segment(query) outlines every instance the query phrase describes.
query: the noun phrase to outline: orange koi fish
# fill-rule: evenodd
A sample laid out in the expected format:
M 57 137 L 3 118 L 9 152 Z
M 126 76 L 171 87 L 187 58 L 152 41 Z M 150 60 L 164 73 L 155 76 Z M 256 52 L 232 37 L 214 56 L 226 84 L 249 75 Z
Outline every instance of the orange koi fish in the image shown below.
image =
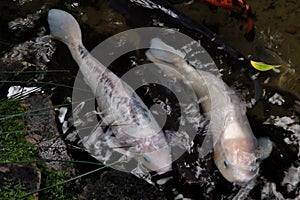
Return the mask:
M 246 15 L 246 23 L 243 25 L 243 29 L 246 33 L 247 34 L 254 30 L 253 20 L 253 16 L 251 8 L 249 3 L 248 3 L 244 0 L 201 0 L 199 1 L 205 2 L 213 6 L 218 7 L 223 7 L 223 8 L 231 10 L 237 13 L 244 14 Z

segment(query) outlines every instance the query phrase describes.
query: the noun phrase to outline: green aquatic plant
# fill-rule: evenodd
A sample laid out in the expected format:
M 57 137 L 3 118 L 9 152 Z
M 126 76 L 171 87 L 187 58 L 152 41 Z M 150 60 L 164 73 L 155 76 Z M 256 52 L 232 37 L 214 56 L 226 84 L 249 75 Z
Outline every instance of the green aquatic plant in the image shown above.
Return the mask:
M 6 168 L 10 168 L 4 164 L 17 162 L 26 160 L 30 157 L 36 157 L 38 153 L 37 147 L 32 145 L 26 141 L 25 136 L 29 133 L 26 130 L 26 125 L 24 121 L 24 116 L 17 116 L 19 117 L 10 118 L 6 120 L 0 120 L 0 167 Z M 19 178 L 12 175 L 6 176 L 4 175 L 0 177 L 1 186 L 0 189 L 0 199 L 18 199 L 22 196 L 27 193 L 27 188 L 26 184 Z M 24 113 L 25 116 L 29 109 L 22 105 L 22 100 L 9 99 L 11 100 L 2 101 L 0 104 L 0 115 L 14 115 L 18 113 Z M 27 199 L 35 199 L 31 196 Z M 22 149 L 19 145 L 23 145 Z
M 26 194 L 26 190 L 25 192 L 24 189 L 26 186 L 20 181 L 11 179 L 4 177 L 0 189 L 0 198 L 2 199 L 9 200 L 18 199 L 22 196 Z M 26 199 L 30 200 L 34 199 L 33 196 L 30 196 Z
M 42 177 L 43 177 L 42 181 L 41 188 L 48 188 L 49 186 L 53 186 L 52 190 L 48 189 L 40 190 L 39 195 L 41 199 L 47 199 L 52 200 L 50 199 L 57 200 L 69 199 L 71 198 L 70 194 L 68 195 L 65 190 L 65 186 L 58 183 L 61 183 L 70 178 L 72 176 L 67 172 L 59 172 L 55 170 L 52 170 L 48 168 L 44 167 L 42 170 Z
M 5 119 L 6 120 L 0 120 L 0 162 L 19 161 L 26 159 L 26 157 L 33 157 L 37 156 L 38 151 L 37 147 L 32 145 L 26 141 L 25 136 L 29 133 L 26 131 L 26 127 L 24 118 L 28 113 L 28 109 L 22 105 L 22 100 L 10 99 L 10 100 L 2 101 L 0 104 L 0 118 L 2 119 L 2 116 L 14 116 L 18 114 L 22 113 L 23 115 L 18 116 Z M 20 148 L 19 146 L 20 144 L 27 147 L 25 148 Z
M 39 188 L 28 190 L 28 185 L 12 175 L 9 177 L 0 178 L 1 187 L 0 190 L 0 199 L 36 199 L 36 195 L 37 193 L 40 199 L 71 199 L 76 192 L 74 188 L 74 184 L 71 185 L 70 183 L 89 175 L 102 170 L 116 164 L 120 163 L 121 161 L 108 165 L 104 165 L 98 162 L 93 162 L 74 160 L 61 160 L 41 159 L 38 155 L 38 147 L 26 141 L 26 135 L 36 130 L 26 130 L 26 122 L 25 118 L 29 116 L 32 113 L 45 110 L 53 109 L 59 106 L 53 106 L 35 110 L 30 110 L 24 105 L 24 101 L 16 99 L 7 99 L 0 101 L 0 167 L 8 165 L 21 166 L 30 166 L 41 172 L 41 183 Z M 71 176 L 70 172 L 65 171 L 61 172 L 47 168 L 45 162 L 54 162 L 52 161 L 67 163 L 90 164 L 100 166 L 95 169 L 74 177 Z M 77 188 L 81 188 L 79 184 Z
M 38 167 L 41 168 L 42 174 L 42 187 L 46 187 L 63 181 L 70 178 L 69 172 L 59 172 L 54 170 L 48 169 L 40 158 L 38 158 L 38 147 L 25 140 L 26 136 L 30 131 L 26 130 L 25 117 L 29 116 L 29 110 L 23 105 L 23 101 L 14 99 L 11 99 L 0 102 L 0 115 L 2 120 L 0 120 L 0 165 L 11 164 L 23 165 L 24 164 L 39 162 Z M 13 176 L 9 178 L 5 177 L 1 180 L 2 184 L 0 195 L 1 199 L 19 199 L 28 193 L 28 191 L 22 180 L 14 180 L 17 178 Z M 49 199 L 65 199 L 64 190 L 62 186 L 61 186 L 50 192 L 39 194 Z M 34 193 L 30 194 L 26 199 L 32 199 Z

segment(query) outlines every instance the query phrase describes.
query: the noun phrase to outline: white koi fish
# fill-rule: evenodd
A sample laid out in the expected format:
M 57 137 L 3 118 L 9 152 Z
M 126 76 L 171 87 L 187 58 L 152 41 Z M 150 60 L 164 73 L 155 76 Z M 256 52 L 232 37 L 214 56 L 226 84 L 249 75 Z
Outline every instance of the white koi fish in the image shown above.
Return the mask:
M 107 145 L 117 151 L 135 158 L 140 163 L 150 171 L 155 171 L 158 173 L 163 173 L 171 170 L 171 165 L 172 161 L 170 148 L 162 131 L 152 114 L 143 102 L 131 87 L 119 78 L 112 72 L 104 66 L 88 52 L 82 43 L 81 32 L 79 25 L 72 15 L 64 11 L 56 9 L 51 9 L 48 14 L 48 21 L 51 34 L 54 38 L 59 40 L 67 45 L 72 55 L 73 59 L 77 62 L 86 82 L 94 94 L 101 112 L 103 123 L 108 126 L 110 134 L 107 138 Z M 95 151 L 97 140 L 103 131 L 100 125 L 95 130 L 84 143 L 88 151 L 97 159 L 98 155 Z M 122 146 L 129 146 L 135 149 L 132 151 L 126 151 Z
M 207 100 L 201 102 L 202 107 L 207 114 L 210 120 L 209 133 L 212 137 L 215 163 L 222 175 L 229 181 L 242 185 L 248 182 L 257 176 L 259 169 L 259 161 L 269 156 L 272 150 L 272 142 L 267 138 L 261 138 L 257 140 L 253 134 L 250 125 L 246 116 L 246 110 L 233 90 L 228 87 L 220 78 L 209 72 L 197 69 L 188 64 L 184 59 L 183 53 L 178 51 L 164 43 L 158 37 L 151 40 L 151 47 L 146 53 L 148 58 L 168 74 L 168 67 L 176 68 L 191 85 L 195 93 L 199 99 L 205 97 Z

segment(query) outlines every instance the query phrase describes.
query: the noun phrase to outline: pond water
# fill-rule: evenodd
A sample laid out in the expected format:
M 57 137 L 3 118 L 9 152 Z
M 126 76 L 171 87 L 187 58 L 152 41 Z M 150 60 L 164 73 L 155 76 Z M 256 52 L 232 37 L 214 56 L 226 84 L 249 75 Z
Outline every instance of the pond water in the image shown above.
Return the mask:
M 46 39 L 36 40 L 49 33 L 46 17 L 49 9 L 54 8 L 60 8 L 72 14 L 77 20 L 83 32 L 83 42 L 86 47 L 90 51 L 105 39 L 118 33 L 133 28 L 145 26 L 163 26 L 176 29 L 188 35 L 196 40 L 201 40 L 203 47 L 211 54 L 223 76 L 223 80 L 238 93 L 241 98 L 248 106 L 247 115 L 255 136 L 268 136 L 273 142 L 273 150 L 270 156 L 262 162 L 258 179 L 244 187 L 233 185 L 225 180 L 214 165 L 211 156 L 200 160 L 194 155 L 186 155 L 173 165 L 175 176 L 162 188 L 168 199 L 180 198 L 180 193 L 184 198 L 200 199 L 300 199 L 300 125 L 299 121 L 300 105 L 300 4 L 298 0 L 285 0 L 248 1 L 255 15 L 254 22 L 256 35 L 253 41 L 247 41 L 239 27 L 243 22 L 230 15 L 228 11 L 220 8 L 214 13 L 209 9 L 207 4 L 196 1 L 190 4 L 178 4 L 174 7 L 199 24 L 204 24 L 218 35 L 221 41 L 224 41 L 236 51 L 225 53 L 232 48 L 225 48 L 225 52 L 218 50 L 218 45 L 212 41 L 208 41 L 209 37 L 215 37 L 205 30 L 208 36 L 200 32 L 195 23 L 185 20 L 185 15 L 179 22 L 169 17 L 160 9 L 145 6 L 149 1 L 134 1 L 118 0 L 104 1 L 100 0 L 80 1 L 40 1 L 36 0 L 28 1 L 10 1 L 6 0 L 0 2 L 0 7 L 3 12 L 0 18 L 1 31 L 0 36 L 0 57 L 12 58 L 16 55 L 25 54 L 18 59 L 36 64 L 38 70 L 67 70 L 67 72 L 53 73 L 45 73 L 41 76 L 35 75 L 35 79 L 69 86 L 71 88 L 56 86 L 44 88 L 51 93 L 54 105 L 63 104 L 72 94 L 72 87 L 78 71 L 78 67 L 65 45 L 56 41 L 50 42 Z M 251 58 L 257 60 L 263 57 L 255 52 L 256 46 L 262 46 L 268 48 L 282 60 L 273 62 L 283 62 L 287 64 L 283 67 L 265 72 L 257 72 L 252 69 L 248 71 L 249 65 L 237 60 L 235 56 L 244 55 L 244 58 Z M 109 67 L 118 75 L 122 75 L 131 68 L 133 62 L 142 63 L 145 59 L 145 50 L 141 50 L 124 55 Z M 262 89 L 262 98 L 253 105 L 253 99 L 256 94 L 252 80 L 248 77 L 254 74 Z M 1 88 L 2 99 L 8 86 L 17 84 L 10 83 Z M 32 53 L 37 49 L 43 49 L 34 59 Z M 34 49 L 26 55 L 24 47 Z M 200 166 L 204 169 L 201 175 L 196 173 Z M 26 41 L 33 41 L 29 44 L 23 45 Z M 35 84 L 21 83 L 25 85 L 31 86 Z M 139 94 L 144 94 L 142 88 Z M 137 37 L 132 40 L 137 41 Z

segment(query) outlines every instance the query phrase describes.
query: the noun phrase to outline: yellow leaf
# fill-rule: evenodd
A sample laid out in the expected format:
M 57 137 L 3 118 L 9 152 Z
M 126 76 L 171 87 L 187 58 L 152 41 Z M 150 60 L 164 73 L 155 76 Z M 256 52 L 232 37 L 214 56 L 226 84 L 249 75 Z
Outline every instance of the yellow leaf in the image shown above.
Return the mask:
M 277 68 L 282 66 L 282 64 L 276 65 L 272 65 L 261 62 L 258 62 L 250 60 L 251 65 L 256 69 L 262 71 L 266 71 L 270 70 L 274 68 Z
M 25 61 L 20 62 L 24 65 L 22 66 L 29 67 L 34 65 L 26 61 Z

